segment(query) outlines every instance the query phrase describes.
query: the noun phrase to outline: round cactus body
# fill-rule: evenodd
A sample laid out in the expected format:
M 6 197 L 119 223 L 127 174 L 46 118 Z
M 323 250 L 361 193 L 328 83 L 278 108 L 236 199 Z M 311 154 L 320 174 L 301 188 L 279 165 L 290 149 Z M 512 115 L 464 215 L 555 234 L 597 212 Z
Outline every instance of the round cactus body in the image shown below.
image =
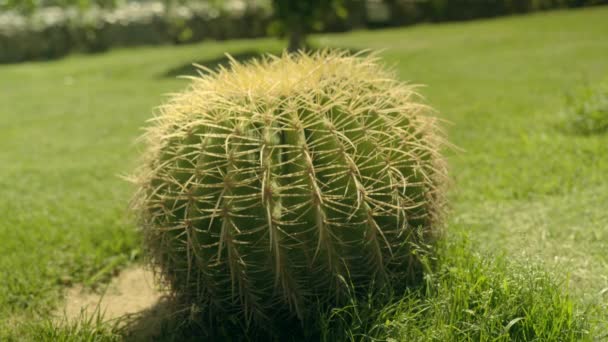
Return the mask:
M 412 87 L 397 81 L 373 58 L 326 51 L 313 54 L 285 55 L 242 64 L 233 61 L 230 70 L 221 69 L 193 79 L 190 87 L 163 106 L 146 135 L 148 150 L 136 179 L 139 188 L 136 205 L 149 254 L 161 277 L 184 306 L 196 307 L 212 316 L 235 315 L 256 321 L 289 316 L 304 320 L 321 307 L 336 305 L 357 291 L 389 284 L 408 284 L 420 274 L 418 247 L 428 243 L 436 231 L 441 210 L 445 167 L 438 151 L 442 139 L 430 109 L 423 105 Z

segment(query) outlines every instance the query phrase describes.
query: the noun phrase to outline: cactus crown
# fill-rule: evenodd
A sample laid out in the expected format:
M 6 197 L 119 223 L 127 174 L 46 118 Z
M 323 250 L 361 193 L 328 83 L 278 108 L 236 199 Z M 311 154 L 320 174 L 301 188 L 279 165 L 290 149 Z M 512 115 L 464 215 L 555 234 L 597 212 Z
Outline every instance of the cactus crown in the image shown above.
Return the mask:
M 438 151 L 443 140 L 434 118 L 427 116 L 432 110 L 421 103 L 413 87 L 400 83 L 371 56 L 365 57 L 338 52 L 323 51 L 312 54 L 269 56 L 243 65 L 233 61 L 230 70 L 223 69 L 193 78 L 190 87 L 163 106 L 145 135 L 148 145 L 144 163 L 136 178 L 139 188 L 136 205 L 152 261 L 177 297 L 214 315 L 225 313 L 261 320 L 287 314 L 304 319 L 321 304 L 336 305 L 351 289 L 345 282 L 362 289 L 374 284 L 407 283 L 419 270 L 414 246 L 427 242 L 436 229 L 443 202 L 442 191 L 445 169 Z

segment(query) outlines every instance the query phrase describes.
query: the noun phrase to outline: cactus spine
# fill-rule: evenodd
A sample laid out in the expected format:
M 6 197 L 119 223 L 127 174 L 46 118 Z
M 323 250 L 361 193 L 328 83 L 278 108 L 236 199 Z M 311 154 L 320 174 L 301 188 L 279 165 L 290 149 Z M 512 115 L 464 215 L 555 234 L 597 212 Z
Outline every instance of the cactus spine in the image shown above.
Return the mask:
M 419 271 L 418 258 L 413 251 L 416 245 L 427 243 L 436 230 L 443 203 L 444 163 L 439 153 L 442 137 L 429 108 L 421 103 L 413 88 L 397 81 L 378 64 L 378 59 L 325 51 L 311 55 L 303 54 L 267 58 L 247 64 L 233 62 L 230 71 L 224 69 L 194 78 L 188 90 L 173 97 L 161 110 L 146 134 L 148 147 L 143 166 L 135 178 L 139 188 L 135 203 L 151 260 L 177 297 L 211 315 L 236 314 L 256 322 L 286 314 L 304 320 L 321 305 L 335 305 L 347 298 L 351 288 L 346 283 L 363 290 L 373 285 L 409 283 Z

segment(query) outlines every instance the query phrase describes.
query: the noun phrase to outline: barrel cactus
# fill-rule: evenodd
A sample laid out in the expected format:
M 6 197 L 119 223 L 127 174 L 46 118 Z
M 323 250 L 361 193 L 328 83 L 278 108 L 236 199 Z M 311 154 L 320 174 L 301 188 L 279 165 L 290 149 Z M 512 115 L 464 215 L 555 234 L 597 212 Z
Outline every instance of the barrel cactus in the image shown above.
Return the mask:
M 266 322 L 280 316 L 305 321 L 321 308 L 338 305 L 354 293 L 385 286 L 412 284 L 420 273 L 420 246 L 428 244 L 436 234 L 442 208 L 445 167 L 439 152 L 443 139 L 431 109 L 423 104 L 413 87 L 398 81 L 381 65 L 376 57 L 324 51 L 311 54 L 285 54 L 281 57 L 270 56 L 244 64 L 233 61 L 230 69 L 208 70 L 195 77 L 187 90 L 174 96 L 162 107 L 145 134 L 148 148 L 141 168 L 135 178 L 138 188 L 135 204 L 151 261 L 184 309 L 196 308 L 212 317 L 239 317 L 248 322 Z

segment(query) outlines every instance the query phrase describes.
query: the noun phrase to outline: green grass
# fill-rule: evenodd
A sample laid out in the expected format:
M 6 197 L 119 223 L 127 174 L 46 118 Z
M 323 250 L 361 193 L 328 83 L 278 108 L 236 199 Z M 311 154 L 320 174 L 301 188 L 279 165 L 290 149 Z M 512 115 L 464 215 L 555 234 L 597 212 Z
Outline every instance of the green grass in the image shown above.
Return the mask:
M 326 341 L 357 340 L 360 335 L 368 339 L 402 341 L 577 341 L 591 340 L 589 336 L 598 336 L 597 325 L 586 319 L 596 317 L 597 312 L 576 312 L 575 303 L 562 293 L 562 288 L 548 277 L 547 273 L 538 266 L 515 263 L 502 257 L 496 258 L 473 252 L 466 240 L 457 240 L 440 247 L 438 265 L 434 271 L 427 276 L 424 290 L 411 292 L 399 298 L 392 298 L 387 305 L 373 299 L 336 310 L 329 316 L 330 322 Z M 346 331 L 346 338 L 338 334 Z
M 317 45 L 358 49 L 386 49 L 381 55 L 404 80 L 428 85 L 420 90 L 450 123 L 445 126 L 451 141 L 465 152 L 448 151 L 453 182 L 450 194 L 449 241 L 464 232 L 472 239 L 470 247 L 446 248 L 433 282 L 442 286 L 380 309 L 378 304 L 358 304 L 362 318 L 334 324 L 324 331 L 334 335 L 339 332 L 381 336 L 462 340 L 492 337 L 505 339 L 499 328 L 524 315 L 526 319 L 514 322 L 509 331 L 532 324 L 547 334 L 564 333 L 563 340 L 578 340 L 580 332 L 593 326 L 596 337 L 601 338 L 601 327 L 578 316 L 581 309 L 597 310 L 585 319 L 608 319 L 608 261 L 608 133 L 586 136 L 566 134 L 559 128 L 561 111 L 567 104 L 566 95 L 608 77 L 607 7 L 573 11 L 562 11 L 494 20 L 317 36 L 313 40 Z M 137 163 L 139 131 L 166 93 L 180 90 L 188 83 L 171 75 L 187 72 L 190 62 L 213 64 L 225 51 L 242 58 L 262 51 L 280 51 L 282 43 L 272 40 L 253 40 L 174 47 L 161 47 L 120 50 L 97 56 L 74 56 L 55 62 L 0 66 L 0 340 L 54 339 L 77 340 L 95 329 L 100 340 L 114 338 L 93 321 L 80 333 L 43 323 L 60 303 L 65 283 L 98 284 L 129 263 L 138 260 L 139 240 L 126 208 L 133 189 L 118 176 L 129 173 Z M 484 302 L 485 295 L 503 282 L 512 289 Z M 450 289 L 474 287 L 483 278 L 478 292 L 457 296 Z M 492 261 L 490 256 L 503 253 L 510 262 Z M 481 311 L 472 308 L 471 298 L 481 305 Z M 530 265 L 542 265 L 550 276 Z M 559 284 L 568 284 L 569 291 L 561 289 Z M 526 340 L 531 335 L 513 335 Z

